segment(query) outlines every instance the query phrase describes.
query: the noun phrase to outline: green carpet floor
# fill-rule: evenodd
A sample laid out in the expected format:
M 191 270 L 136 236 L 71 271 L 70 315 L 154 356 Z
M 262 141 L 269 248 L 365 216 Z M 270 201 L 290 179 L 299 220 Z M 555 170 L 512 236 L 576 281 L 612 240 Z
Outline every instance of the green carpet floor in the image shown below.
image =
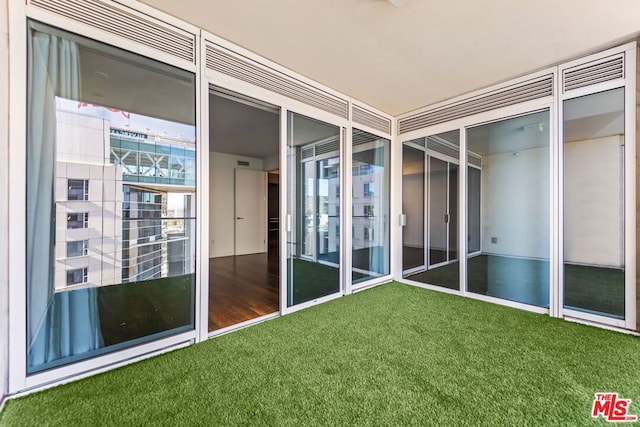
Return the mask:
M 84 425 L 149 426 L 199 425 L 208 426 L 238 425 L 257 426 L 341 425 L 526 426 L 574 426 L 607 425 L 602 419 L 593 420 L 590 415 L 594 392 L 614 391 L 633 401 L 629 411 L 640 416 L 640 338 L 457 296 L 391 283 L 270 321 L 103 374 L 9 401 L 0 417 L 0 426 Z

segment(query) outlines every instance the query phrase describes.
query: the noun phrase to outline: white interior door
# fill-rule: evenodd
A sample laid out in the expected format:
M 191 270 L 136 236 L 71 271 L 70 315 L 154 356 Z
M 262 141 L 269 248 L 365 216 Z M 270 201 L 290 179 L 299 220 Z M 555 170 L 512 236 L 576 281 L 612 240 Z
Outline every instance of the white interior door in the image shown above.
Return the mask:
M 262 171 L 243 169 L 235 169 L 235 255 L 240 255 L 267 252 L 267 241 L 267 173 Z

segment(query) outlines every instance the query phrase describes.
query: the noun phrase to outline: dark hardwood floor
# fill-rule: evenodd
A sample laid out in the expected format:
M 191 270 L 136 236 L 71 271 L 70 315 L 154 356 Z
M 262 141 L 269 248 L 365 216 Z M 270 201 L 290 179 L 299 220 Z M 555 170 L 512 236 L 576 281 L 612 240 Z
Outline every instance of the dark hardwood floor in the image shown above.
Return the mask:
M 277 254 L 262 253 L 248 255 L 223 257 L 210 259 L 209 270 L 209 332 L 275 312 L 279 310 L 279 279 L 278 258 Z

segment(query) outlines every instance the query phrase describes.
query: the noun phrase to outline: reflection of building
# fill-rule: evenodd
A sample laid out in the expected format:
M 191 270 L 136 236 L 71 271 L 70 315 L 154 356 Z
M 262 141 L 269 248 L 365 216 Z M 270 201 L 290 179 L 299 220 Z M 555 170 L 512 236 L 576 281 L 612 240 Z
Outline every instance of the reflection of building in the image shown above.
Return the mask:
M 123 215 L 124 219 L 123 238 L 123 259 L 122 282 L 132 282 L 162 277 L 163 242 L 162 225 L 162 202 L 163 194 L 140 188 L 125 186 L 124 191 L 124 198 Z
M 340 241 L 340 188 L 339 141 L 333 137 L 328 140 L 314 143 L 300 148 L 297 154 L 301 159 L 300 169 L 303 195 L 301 201 L 303 231 L 302 250 L 301 255 L 318 260 L 337 263 L 339 259 Z M 363 256 L 368 262 L 374 257 L 380 257 L 383 251 L 377 249 L 388 246 L 388 230 L 386 224 L 388 217 L 388 186 L 384 163 L 385 158 L 383 149 L 374 145 L 377 138 L 366 137 L 363 142 L 370 144 L 365 146 L 361 142 L 352 167 L 352 250 L 364 249 Z M 376 268 L 386 268 L 385 261 L 386 257 L 382 257 Z M 368 250 L 376 253 L 370 255 Z
M 104 285 L 120 283 L 121 274 L 122 226 L 122 171 L 108 162 L 109 149 L 104 143 L 109 128 L 106 120 L 58 110 L 57 115 L 57 150 L 55 198 L 56 202 L 56 268 L 55 285 L 56 289 L 85 284 Z
M 352 249 L 360 249 L 370 247 L 380 247 L 385 246 L 385 222 L 388 216 L 385 186 L 385 176 L 383 167 L 370 164 L 353 165 L 352 172 L 352 207 L 353 211 L 352 228 Z
M 191 227 L 190 223 L 181 218 L 172 219 L 163 214 L 166 210 L 168 194 L 150 189 L 124 185 L 122 249 L 123 254 L 122 283 L 133 282 L 183 274 L 189 271 L 189 263 L 193 249 L 189 242 L 189 238 Z M 189 207 L 193 199 L 190 195 L 185 195 L 185 204 Z
M 109 118 L 87 116 L 69 111 L 68 101 L 60 100 L 57 114 L 56 211 L 56 270 L 55 287 L 59 290 L 72 286 L 100 286 L 138 281 L 183 274 L 191 271 L 195 244 L 190 238 L 192 227 L 188 219 L 193 216 L 195 199 L 192 195 L 195 183 L 195 145 L 189 141 L 127 131 L 111 127 Z

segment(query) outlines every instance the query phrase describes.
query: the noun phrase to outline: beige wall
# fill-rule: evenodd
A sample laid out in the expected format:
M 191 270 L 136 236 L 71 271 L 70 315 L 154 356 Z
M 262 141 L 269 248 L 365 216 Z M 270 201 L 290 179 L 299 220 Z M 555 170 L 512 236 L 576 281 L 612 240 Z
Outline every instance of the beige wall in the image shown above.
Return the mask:
M 624 192 L 623 181 L 619 178 L 623 172 L 622 164 L 624 157 L 624 136 L 612 135 L 607 137 L 564 143 L 564 262 L 572 264 L 591 265 L 612 268 L 624 268 Z
M 481 248 L 483 253 L 489 254 L 530 258 L 549 259 L 549 147 L 544 147 L 520 151 L 518 157 L 509 152 L 482 157 L 482 234 L 483 240 Z M 492 237 L 497 237 L 497 243 L 492 243 Z
M 9 109 L 8 102 L 8 22 L 7 18 L 8 0 L 0 0 L 0 125 L 0 202 L 0 249 L 0 400 L 4 397 L 7 387 L 7 374 L 8 324 L 8 246 L 7 242 L 8 236 L 8 190 L 8 113 Z

